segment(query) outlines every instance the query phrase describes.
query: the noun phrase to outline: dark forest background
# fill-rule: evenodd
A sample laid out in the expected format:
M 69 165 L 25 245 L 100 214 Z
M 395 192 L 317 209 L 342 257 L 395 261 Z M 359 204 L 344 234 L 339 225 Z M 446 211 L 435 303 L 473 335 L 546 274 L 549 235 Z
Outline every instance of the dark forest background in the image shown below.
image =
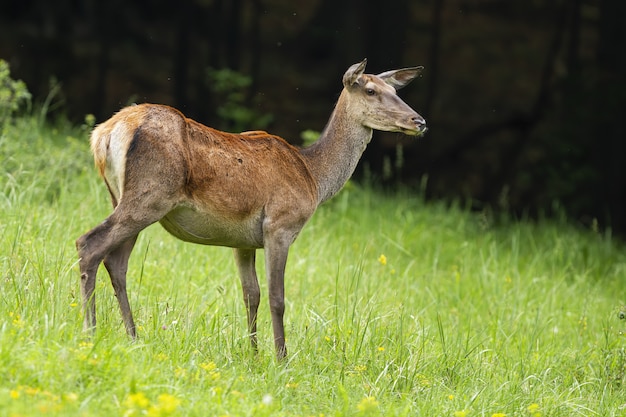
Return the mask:
M 406 66 L 424 65 L 423 76 L 400 93 L 404 100 L 425 117 L 431 131 L 419 141 L 399 134 L 376 133 L 356 175 L 386 186 L 407 185 L 431 198 L 459 200 L 475 208 L 511 211 L 518 214 L 563 214 L 586 225 L 597 222 L 623 234 L 626 230 L 626 137 L 623 118 L 626 107 L 626 0 L 368 0 L 184 0 L 174 1 L 70 0 L 4 0 L 0 5 L 0 57 L 10 63 L 13 77 L 24 80 L 35 97 L 44 100 L 53 85 L 60 89 L 51 108 L 79 123 L 90 112 L 101 122 L 124 105 L 134 102 L 155 102 L 173 105 L 202 123 L 227 130 L 265 129 L 300 145 L 303 131 L 322 130 L 341 89 L 341 77 L 349 65 L 368 57 L 368 72 L 375 73 Z

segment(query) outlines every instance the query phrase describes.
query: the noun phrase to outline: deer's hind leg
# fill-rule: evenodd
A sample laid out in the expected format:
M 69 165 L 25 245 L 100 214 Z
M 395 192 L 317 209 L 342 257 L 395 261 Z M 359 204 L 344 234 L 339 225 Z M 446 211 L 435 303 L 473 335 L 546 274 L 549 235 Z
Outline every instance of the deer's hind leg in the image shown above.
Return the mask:
M 126 278 L 129 258 L 138 236 L 136 235 L 125 241 L 118 247 L 110 252 L 104 259 L 104 264 L 110 276 L 111 282 L 118 300 L 123 321 L 128 335 L 134 339 L 137 335 L 135 325 L 126 290 Z
M 134 337 L 135 329 L 126 293 L 126 273 L 129 257 L 139 232 L 151 224 L 157 222 L 173 208 L 174 203 L 166 199 L 146 198 L 142 199 L 136 198 L 122 199 L 111 215 L 100 224 L 79 238 L 76 242 L 79 258 L 79 266 L 81 274 L 81 291 L 84 313 L 84 326 L 85 330 L 94 329 L 96 325 L 95 302 L 94 294 L 96 275 L 100 263 L 104 260 L 119 302 L 124 322 L 128 333 Z

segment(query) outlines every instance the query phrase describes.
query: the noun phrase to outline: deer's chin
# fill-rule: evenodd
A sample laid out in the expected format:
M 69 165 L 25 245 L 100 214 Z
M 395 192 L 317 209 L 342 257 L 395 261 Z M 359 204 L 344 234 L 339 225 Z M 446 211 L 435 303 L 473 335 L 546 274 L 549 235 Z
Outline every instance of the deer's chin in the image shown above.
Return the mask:
M 424 135 L 428 129 L 428 128 L 424 127 L 422 128 L 400 128 L 400 131 L 405 134 L 409 136 L 411 136 L 420 137 Z

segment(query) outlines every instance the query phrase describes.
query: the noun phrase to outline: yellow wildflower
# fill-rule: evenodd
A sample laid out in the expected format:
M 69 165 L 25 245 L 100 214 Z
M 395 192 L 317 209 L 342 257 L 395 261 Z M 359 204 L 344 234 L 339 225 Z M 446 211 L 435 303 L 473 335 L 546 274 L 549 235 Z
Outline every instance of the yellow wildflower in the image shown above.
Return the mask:
M 200 368 L 204 369 L 204 370 L 209 372 L 214 371 L 217 367 L 215 363 L 211 361 L 212 362 L 207 362 L 199 364 Z
M 181 367 L 177 367 L 174 371 L 174 375 L 178 378 L 182 378 L 186 377 L 187 373 L 187 371 L 186 369 Z
M 62 398 L 67 402 L 73 403 L 77 401 L 79 398 L 78 394 L 73 392 L 68 392 L 70 393 L 63 394 Z
M 383 266 L 387 264 L 387 257 L 383 254 L 381 254 L 378 259 L 378 262 Z
M 504 413 L 495 413 L 490 417 L 506 417 L 506 414 Z
M 379 405 L 378 401 L 373 396 L 369 396 L 364 398 L 358 403 L 357 408 L 359 411 L 365 413 L 377 410 Z
M 464 410 L 455 411 L 453 414 L 454 417 L 466 417 L 468 415 L 468 411 Z
M 429 387 L 431 386 L 431 382 L 428 378 L 428 377 L 422 374 L 417 374 L 416 376 L 418 380 L 419 385 L 423 387 Z
M 376 349 L 380 352 L 384 352 L 385 351 L 385 347 L 381 346 L 380 346 Z
M 40 393 L 40 389 L 27 386 L 19 387 L 28 395 L 33 396 L 37 395 Z
M 10 396 L 12 399 L 16 399 L 19 398 L 20 394 L 20 392 L 16 390 L 11 390 L 10 392 Z
M 142 409 L 146 409 L 149 405 L 149 401 L 145 394 L 141 392 L 136 393 L 131 393 L 126 399 L 124 403 L 125 406 L 130 409 L 138 408 Z
M 161 394 L 157 397 L 157 403 L 155 407 L 159 411 L 159 415 L 168 415 L 174 413 L 181 403 L 179 399 L 174 396 L 170 394 L 165 393 Z
M 230 390 L 230 395 L 231 395 L 237 398 L 244 399 L 246 395 L 241 392 L 236 390 L 232 390 L 231 392 Z
M 212 380 L 216 381 L 220 379 L 221 375 L 221 374 L 217 368 L 217 366 L 214 362 L 210 361 L 212 362 L 207 362 L 199 364 L 200 369 L 201 368 L 208 373 L 208 375 Z
M 535 403 L 531 403 L 527 408 L 527 410 L 532 417 L 541 417 L 540 407 L 539 404 Z
M 355 372 L 363 372 L 367 370 L 367 366 L 365 365 L 355 365 L 353 369 L 354 369 Z
M 79 346 L 81 348 L 90 349 L 94 346 L 92 342 L 83 342 L 85 341 L 81 342 L 80 341 Z
M 12 322 L 14 326 L 19 328 L 23 327 L 23 322 L 20 315 L 12 312 L 11 313 L 10 311 L 9 316 L 12 320 Z

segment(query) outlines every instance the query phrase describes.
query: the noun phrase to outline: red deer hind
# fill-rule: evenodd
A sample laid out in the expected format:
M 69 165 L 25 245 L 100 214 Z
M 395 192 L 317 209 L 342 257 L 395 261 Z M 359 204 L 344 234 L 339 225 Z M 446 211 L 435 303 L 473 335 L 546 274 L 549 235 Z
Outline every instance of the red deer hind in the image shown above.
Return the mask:
M 99 263 L 103 262 L 109 273 L 127 333 L 135 339 L 136 329 L 126 291 L 126 276 L 129 257 L 139 233 L 157 221 L 171 234 L 184 241 L 201 244 L 232 247 L 241 282 L 247 314 L 249 336 L 253 349 L 257 344 L 257 315 L 260 293 L 255 267 L 256 249 L 264 248 L 270 307 L 277 359 L 286 357 L 283 319 L 284 309 L 284 274 L 289 247 L 320 204 L 335 195 L 351 176 L 375 129 L 421 136 L 426 132 L 425 120 L 396 95 L 396 90 L 406 85 L 421 72 L 422 66 L 385 72 L 377 75 L 364 74 L 365 60 L 350 67 L 342 78 L 344 87 L 333 112 L 318 141 L 308 148 L 300 149 L 275 136 L 259 131 L 235 134 L 218 131 L 187 118 L 176 109 L 162 105 L 146 104 L 127 107 L 95 128 L 91 136 L 91 145 L 96 165 L 108 188 L 114 207 L 113 214 L 77 240 L 85 329 L 94 329 L 96 325 L 94 288 Z

